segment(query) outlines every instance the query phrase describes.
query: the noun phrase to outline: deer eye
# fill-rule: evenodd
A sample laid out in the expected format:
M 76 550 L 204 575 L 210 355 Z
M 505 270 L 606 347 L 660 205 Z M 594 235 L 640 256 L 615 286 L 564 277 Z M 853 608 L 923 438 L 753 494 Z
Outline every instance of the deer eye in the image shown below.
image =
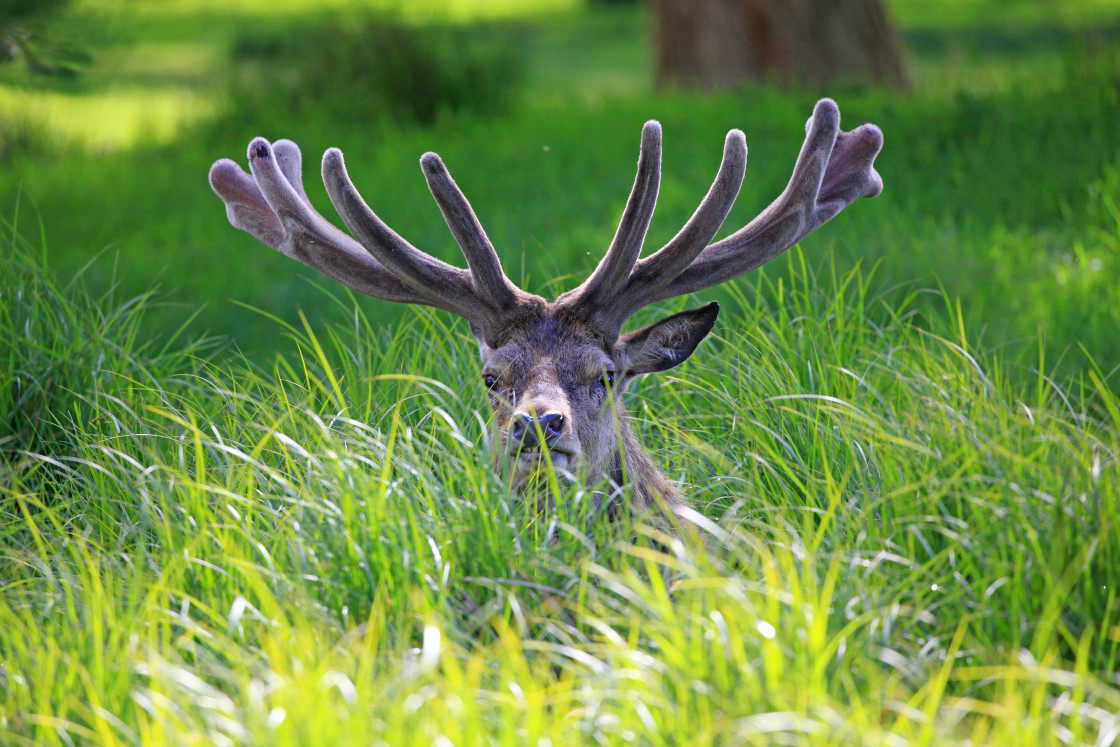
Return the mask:
M 604 371 L 597 383 L 605 389 L 609 389 L 614 385 L 616 378 L 616 373 L 613 371 Z
M 484 374 L 483 379 L 486 387 L 491 390 L 494 390 L 498 387 L 499 381 L 498 377 L 492 374 Z

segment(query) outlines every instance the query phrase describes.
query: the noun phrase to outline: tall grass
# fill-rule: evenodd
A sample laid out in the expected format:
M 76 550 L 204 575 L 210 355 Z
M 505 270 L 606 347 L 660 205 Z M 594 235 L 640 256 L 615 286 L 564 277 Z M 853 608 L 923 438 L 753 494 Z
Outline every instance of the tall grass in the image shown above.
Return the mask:
M 489 415 L 468 330 L 439 313 L 360 301 L 305 282 L 291 263 L 233 232 L 202 176 L 215 157 L 237 154 L 254 134 L 299 140 L 310 165 L 327 145 L 341 145 L 372 205 L 411 240 L 449 260 L 456 252 L 415 168 L 418 153 L 439 149 L 472 199 L 512 276 L 532 290 L 565 288 L 600 258 L 631 182 L 638 127 L 651 116 L 663 120 L 667 147 L 661 201 L 649 243 L 667 241 L 686 219 L 714 172 L 724 131 L 744 127 L 752 149 L 749 176 L 728 228 L 739 226 L 783 186 L 814 97 L 756 89 L 712 97 L 633 90 L 635 43 L 569 38 L 593 30 L 605 40 L 640 27 L 636 13 L 568 18 L 525 32 L 555 49 L 585 51 L 576 69 L 541 59 L 526 101 L 505 115 L 425 113 L 422 129 L 319 115 L 282 91 L 288 68 L 271 59 L 280 85 L 175 141 L 115 154 L 70 148 L 31 128 L 0 136 L 3 198 L 34 194 L 42 219 L 0 229 L 0 744 L 829 744 L 1108 745 L 1120 739 L 1118 502 L 1120 307 L 1115 279 L 1119 252 L 1116 49 L 1061 38 L 1032 55 L 979 54 L 991 35 L 928 32 L 918 65 L 923 82 L 909 98 L 862 90 L 839 92 L 846 125 L 872 119 L 886 130 L 883 197 L 854 206 L 788 258 L 711 294 L 730 302 L 699 353 L 671 374 L 639 381 L 627 398 L 640 435 L 691 500 L 681 517 L 704 541 L 666 537 L 637 517 L 614 526 L 592 510 L 588 486 L 552 485 L 556 507 L 539 516 L 492 473 L 484 435 Z M 304 0 L 246 4 L 234 15 L 190 15 L 187 3 L 131 2 L 129 18 L 171 49 L 190 36 L 192 54 L 214 65 L 244 19 L 258 20 L 256 39 L 283 39 L 306 11 Z M 162 59 L 154 72 L 121 66 L 123 80 L 170 79 L 196 93 L 210 68 Z M 963 11 L 900 2 L 911 26 L 955 27 Z M 1037 19 L 1041 3 L 999 2 L 973 18 Z M 249 351 L 193 341 L 193 314 Z M 186 304 L 158 303 L 147 289 L 162 274 Z M 97 47 L 110 47 L 111 25 L 84 24 Z M 1088 18 L 1114 13 L 1098 0 L 1070 5 Z M 583 83 L 626 56 L 615 83 Z M 104 0 L 82 0 L 81 13 L 102 12 Z M 606 102 L 596 89 L 629 92 Z M 310 177 L 313 201 L 329 204 Z
M 395 327 L 373 326 L 349 297 L 337 298 L 325 325 L 281 325 L 285 348 L 268 366 L 235 358 L 207 360 L 179 347 L 96 358 L 63 379 L 66 397 L 40 411 L 63 426 L 51 452 L 6 442 L 0 494 L 0 732 L 9 744 L 99 743 L 442 744 L 1110 744 L 1120 732 L 1120 681 L 1116 680 L 1120 406 L 1101 373 L 1091 369 L 1067 391 L 1049 382 L 1044 360 L 1026 385 L 997 356 L 971 339 L 952 299 L 922 305 L 877 294 L 872 271 L 813 273 L 796 254 L 776 276 L 735 285 L 740 309 L 721 318 L 716 334 L 676 375 L 642 381 L 629 398 L 644 440 L 685 484 L 694 509 L 682 516 L 708 538 L 702 547 L 664 537 L 652 544 L 642 524 L 611 527 L 589 513 L 583 488 L 562 488 L 554 512 L 538 517 L 491 474 L 483 438 L 487 412 L 470 335 L 439 313 L 416 311 Z M 105 327 L 115 305 L 53 282 L 39 254 L 8 240 L 2 296 L 40 287 L 58 311 L 18 340 L 11 322 L 2 331 L 4 360 L 26 360 L 70 342 L 69 329 L 102 330 L 93 345 L 128 351 L 125 333 L 148 299 L 120 312 L 121 325 Z
M 125 396 L 130 387 L 156 378 L 179 334 L 171 334 L 162 350 L 140 332 L 146 311 L 152 306 L 150 293 L 122 301 L 114 284 L 94 297 L 86 288 L 81 272 L 63 285 L 48 271 L 45 245 L 36 252 L 13 225 L 5 221 L 1 226 L 3 261 L 0 265 L 0 333 L 4 340 L 0 381 L 0 445 L 14 455 L 35 453 L 47 459 L 71 454 L 78 444 L 74 436 L 95 413 L 100 398 Z M 203 341 L 176 349 L 175 362 L 192 350 L 213 346 Z

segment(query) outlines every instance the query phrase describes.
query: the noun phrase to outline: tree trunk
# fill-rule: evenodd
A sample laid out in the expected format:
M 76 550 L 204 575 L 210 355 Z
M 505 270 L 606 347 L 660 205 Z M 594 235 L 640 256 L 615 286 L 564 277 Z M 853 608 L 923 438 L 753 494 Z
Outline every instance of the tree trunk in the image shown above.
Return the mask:
M 697 85 L 705 89 L 733 86 L 751 80 L 775 80 L 786 87 L 797 84 L 820 89 L 837 79 L 867 80 L 905 87 L 907 79 L 896 34 L 888 19 L 881 0 L 652 0 L 655 19 L 658 84 Z

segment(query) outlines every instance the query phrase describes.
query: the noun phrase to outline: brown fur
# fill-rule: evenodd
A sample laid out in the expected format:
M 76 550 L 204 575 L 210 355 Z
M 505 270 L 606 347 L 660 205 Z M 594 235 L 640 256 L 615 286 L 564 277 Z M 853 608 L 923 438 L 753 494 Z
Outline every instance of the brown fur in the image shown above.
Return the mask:
M 492 348 L 479 336 L 483 365 L 483 375 L 491 383 L 490 400 L 495 413 L 490 436 L 497 469 L 509 478 L 516 490 L 523 490 L 546 465 L 544 457 L 518 459 L 520 443 L 511 436 L 511 426 L 517 416 L 539 417 L 549 413 L 559 413 L 566 425 L 549 450 L 552 464 L 560 474 L 595 485 L 609 478 L 610 492 L 629 482 L 633 503 L 628 506 L 608 506 L 609 511 L 627 510 L 640 514 L 669 511 L 680 501 L 677 487 L 663 476 L 634 436 L 622 398 L 628 385 L 639 375 L 673 367 L 687 358 L 713 325 L 719 307 L 712 303 L 700 309 L 679 314 L 615 340 L 562 308 L 549 308 L 542 314 L 507 329 L 498 348 Z M 603 375 L 613 372 L 614 380 L 607 386 Z

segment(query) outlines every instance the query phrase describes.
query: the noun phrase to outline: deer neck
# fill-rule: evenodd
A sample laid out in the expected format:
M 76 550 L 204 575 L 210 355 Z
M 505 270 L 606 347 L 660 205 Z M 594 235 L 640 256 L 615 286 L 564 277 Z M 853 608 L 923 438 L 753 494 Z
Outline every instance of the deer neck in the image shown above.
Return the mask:
M 665 477 L 657 467 L 648 453 L 632 433 L 628 419 L 620 412 L 619 445 L 611 459 L 608 473 L 613 490 L 619 487 L 628 488 L 630 499 L 629 512 L 638 515 L 654 511 L 663 511 L 669 509 L 679 501 L 679 492 L 675 484 Z

